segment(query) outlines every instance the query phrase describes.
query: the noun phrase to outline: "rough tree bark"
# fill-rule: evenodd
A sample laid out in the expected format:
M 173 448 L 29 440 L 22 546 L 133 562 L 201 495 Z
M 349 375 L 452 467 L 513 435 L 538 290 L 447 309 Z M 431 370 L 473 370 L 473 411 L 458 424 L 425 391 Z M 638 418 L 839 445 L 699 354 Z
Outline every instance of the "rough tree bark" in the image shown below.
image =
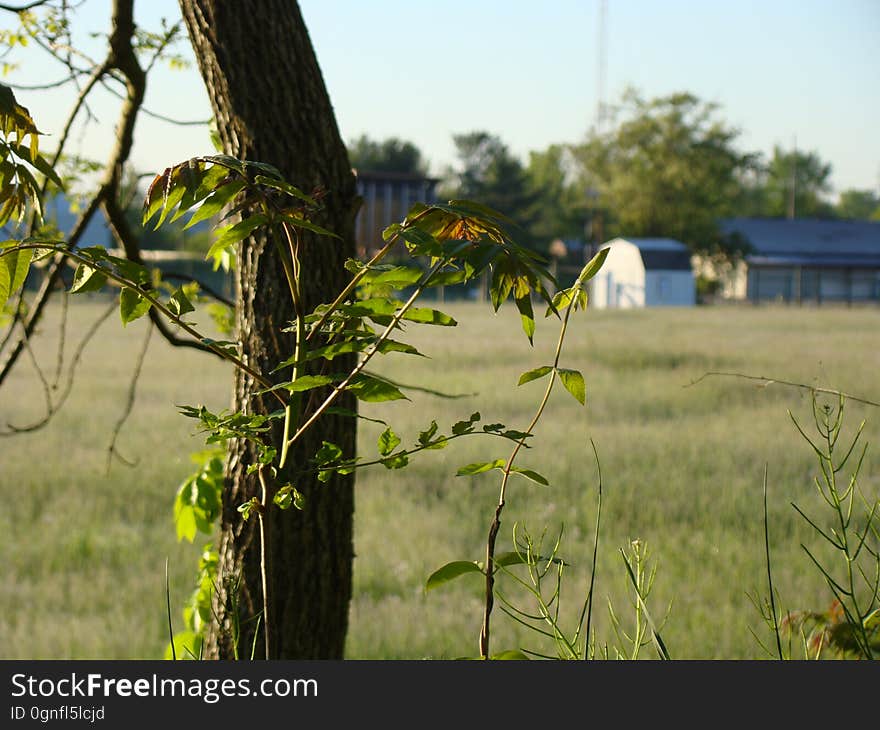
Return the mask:
M 340 235 L 343 241 L 306 235 L 301 250 L 306 312 L 338 292 L 345 284 L 344 260 L 354 255 L 353 239 L 356 198 L 354 178 L 323 80 L 299 7 L 293 0 L 179 0 L 201 73 L 207 86 L 224 151 L 236 157 L 273 164 L 294 184 L 307 191 L 319 187 L 326 190 L 325 209 L 317 222 Z M 307 501 L 305 511 L 269 509 L 267 516 L 270 658 L 342 658 L 351 593 L 353 498 L 353 477 L 336 477 L 325 484 L 296 482 Z M 220 581 L 215 603 L 218 618 L 207 634 L 206 657 L 233 658 L 231 635 L 234 580 L 239 575 L 239 618 L 244 623 L 260 612 L 262 605 L 258 520 L 243 522 L 235 507 L 261 492 L 256 476 L 244 473 L 254 454 L 244 442 L 234 442 L 229 452 L 220 539 Z M 279 332 L 294 316 L 280 260 L 264 236 L 248 238 L 238 251 L 237 326 L 245 360 L 266 374 L 292 353 L 292 343 Z M 355 453 L 355 419 L 331 416 L 319 421 L 309 436 L 298 443 L 289 462 L 293 470 L 314 454 L 324 439 L 338 445 L 347 453 Z M 240 373 L 235 376 L 233 409 L 264 413 L 275 409 L 276 403 L 253 396 L 253 381 Z M 255 622 L 241 625 L 240 654 L 248 656 L 254 636 Z M 266 656 L 261 631 L 257 639 L 256 657 Z M 278 444 L 281 433 L 272 434 Z

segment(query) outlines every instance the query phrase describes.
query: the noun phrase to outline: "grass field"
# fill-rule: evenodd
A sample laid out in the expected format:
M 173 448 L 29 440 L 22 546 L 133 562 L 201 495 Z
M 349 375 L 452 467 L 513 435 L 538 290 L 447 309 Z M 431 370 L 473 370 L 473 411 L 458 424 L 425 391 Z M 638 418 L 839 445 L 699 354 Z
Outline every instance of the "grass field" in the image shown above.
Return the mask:
M 520 464 L 546 475 L 550 488 L 517 480 L 509 491 L 499 549 L 509 549 L 513 522 L 524 523 L 534 535 L 564 527 L 561 555 L 569 562 L 562 598 L 564 623 L 574 624 L 587 584 L 597 504 L 597 472 L 588 440 L 594 439 L 601 460 L 604 489 L 594 623 L 599 644 L 611 641 L 607 602 L 628 622 L 625 574 L 618 550 L 636 538 L 647 544 L 659 567 L 649 605 L 655 615 L 667 615 L 662 634 L 673 658 L 760 658 L 764 655 L 752 633 L 768 637 L 747 593 L 766 593 L 762 522 L 762 473 L 767 463 L 774 577 L 786 608 L 825 609 L 831 598 L 799 545 L 817 543 L 789 503 L 794 502 L 823 522 L 828 519 L 813 488 L 814 455 L 795 430 L 787 411 L 809 425 L 810 397 L 801 390 L 718 377 L 685 387 L 709 370 L 726 370 L 827 386 L 880 401 L 880 313 L 877 309 L 709 308 L 579 313 L 573 320 L 561 365 L 582 370 L 587 381 L 586 409 L 559 389 Z M 125 400 L 130 372 L 146 331 L 140 321 L 123 330 L 114 315 L 88 349 L 67 405 L 46 428 L 0 439 L 0 563 L 0 658 L 160 658 L 166 642 L 164 567 L 169 560 L 173 600 L 180 604 L 191 589 L 200 544 L 177 543 L 170 513 L 175 488 L 190 469 L 188 454 L 202 445 L 173 405 L 203 403 L 217 410 L 229 406 L 230 371 L 198 353 L 174 350 L 154 336 L 137 393 L 135 408 L 119 439 L 119 450 L 137 466 L 107 465 L 107 446 Z M 481 616 L 481 584 L 470 575 L 425 595 L 424 580 L 437 567 L 450 560 L 480 559 L 497 492 L 497 474 L 455 477 L 459 465 L 508 456 L 507 443 L 478 437 L 417 457 L 404 471 L 361 471 L 357 486 L 355 588 L 347 653 L 352 658 L 446 658 L 475 654 Z M 435 418 L 443 429 L 478 409 L 485 420 L 521 429 L 528 423 L 542 391 L 541 382 L 515 387 L 520 372 L 552 361 L 556 321 L 541 321 L 534 348 L 528 347 L 513 310 L 494 316 L 479 304 L 451 304 L 444 308 L 460 322 L 458 329 L 412 329 L 409 339 L 431 358 L 387 358 L 374 369 L 401 381 L 470 396 L 447 401 L 428 395 L 363 412 L 387 419 L 407 444 Z M 42 387 L 25 360 L 0 394 L 0 424 L 27 425 L 43 413 Z M 880 409 L 849 403 L 844 431 L 851 434 L 863 418 L 869 449 L 860 480 L 867 495 L 880 493 Z M 541 648 L 540 642 L 496 611 L 494 648 Z M 53 380 L 58 310 L 54 310 L 33 349 Z M 102 308 L 97 301 L 73 305 L 67 351 Z M 378 430 L 368 423 L 360 435 L 365 451 L 373 452 Z

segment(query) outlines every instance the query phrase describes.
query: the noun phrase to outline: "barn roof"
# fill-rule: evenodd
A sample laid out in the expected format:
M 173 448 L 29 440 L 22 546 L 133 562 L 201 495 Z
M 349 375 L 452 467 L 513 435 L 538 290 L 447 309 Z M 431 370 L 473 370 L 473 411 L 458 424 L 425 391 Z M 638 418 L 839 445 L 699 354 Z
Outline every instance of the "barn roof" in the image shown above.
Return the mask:
M 691 254 L 686 245 L 676 240 L 667 238 L 617 238 L 607 244 L 610 245 L 620 239 L 638 247 L 645 270 L 691 270 Z
M 880 267 L 880 222 L 840 220 L 743 218 L 735 218 L 721 221 L 720 226 L 724 233 L 740 233 L 752 246 L 754 251 L 745 258 L 750 264 L 843 267 Z

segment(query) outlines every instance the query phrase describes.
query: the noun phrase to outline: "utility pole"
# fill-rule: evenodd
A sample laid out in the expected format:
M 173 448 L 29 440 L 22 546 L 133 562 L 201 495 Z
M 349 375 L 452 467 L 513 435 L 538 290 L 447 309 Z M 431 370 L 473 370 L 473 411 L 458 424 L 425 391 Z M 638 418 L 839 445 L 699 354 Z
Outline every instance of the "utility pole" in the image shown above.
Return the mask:
M 599 0 L 598 40 L 597 45 L 598 56 L 597 71 L 597 98 L 595 128 L 597 135 L 601 134 L 606 115 L 606 105 L 605 101 L 606 91 L 607 56 L 607 15 L 608 11 L 607 0 Z
M 791 220 L 795 219 L 796 213 L 796 185 L 797 163 L 797 145 L 796 136 L 793 139 L 793 149 L 791 158 L 790 183 L 789 197 L 787 214 L 787 218 Z

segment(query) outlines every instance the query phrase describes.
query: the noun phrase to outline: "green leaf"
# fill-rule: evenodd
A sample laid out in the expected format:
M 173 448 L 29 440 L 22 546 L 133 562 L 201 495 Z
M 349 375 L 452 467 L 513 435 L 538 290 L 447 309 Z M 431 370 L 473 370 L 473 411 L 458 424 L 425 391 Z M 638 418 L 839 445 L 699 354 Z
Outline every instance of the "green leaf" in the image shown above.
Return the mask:
M 457 578 L 462 575 L 475 572 L 482 574 L 483 571 L 478 563 L 474 561 L 453 561 L 443 566 L 430 575 L 426 582 L 425 589 L 426 592 Z
M 557 373 L 564 386 L 581 405 L 585 405 L 585 381 L 580 371 L 561 368 L 557 368 Z
M 599 251 L 584 267 L 578 277 L 575 285 L 579 287 L 596 275 L 604 263 L 611 248 L 604 248 Z
M 535 331 L 535 323 L 531 295 L 527 285 L 525 285 L 525 293 L 521 295 L 517 295 L 514 300 L 517 308 L 520 313 L 522 327 L 530 342 L 532 344 Z
M 396 266 L 390 270 L 379 273 L 374 276 L 368 273 L 364 278 L 364 282 L 376 286 L 388 286 L 400 288 L 410 286 L 416 283 L 423 277 L 424 273 L 421 269 L 403 266 Z
M 532 470 L 514 466 L 509 470 L 513 473 L 519 474 L 529 479 L 530 480 L 543 486 L 549 486 L 549 481 L 542 475 Z
M 257 175 L 254 179 L 254 183 L 265 185 L 276 189 L 285 193 L 290 196 L 300 200 L 312 206 L 318 206 L 314 198 L 306 194 L 298 188 L 285 181 L 272 178 L 262 175 Z
M 572 287 L 558 291 L 554 296 L 551 303 L 553 305 L 546 310 L 545 317 L 549 317 L 551 313 L 563 311 L 573 303 L 577 301 L 577 292 L 580 291 L 578 287 Z
M 535 380 L 542 378 L 554 370 L 552 366 L 541 366 L 539 367 L 523 373 L 519 378 L 518 385 L 522 385 Z
M 245 521 L 249 519 L 252 512 L 255 511 L 259 512 L 261 508 L 259 501 L 255 496 L 248 501 L 238 506 L 237 510 Z
M 229 356 L 234 357 L 238 357 L 238 345 L 236 342 L 225 340 L 214 340 L 210 338 L 201 338 L 200 342 L 207 346 L 216 348 Z
M 378 438 L 378 447 L 379 453 L 383 456 L 387 456 L 392 453 L 397 446 L 401 443 L 401 440 L 390 427 L 387 427 Z
M 460 283 L 468 278 L 465 270 L 458 270 L 454 271 L 439 271 L 430 277 L 426 284 L 428 286 L 443 286 L 452 285 Z
M 203 639 L 202 635 L 193 631 L 186 630 L 178 633 L 173 636 L 173 650 L 170 642 L 166 648 L 164 656 L 165 660 L 172 660 L 174 656 L 179 660 L 193 660 L 200 656 Z
M 286 390 L 292 393 L 297 392 L 302 392 L 327 385 L 333 383 L 338 377 L 323 375 L 304 375 L 291 382 L 284 386 Z
M 342 457 L 343 453 L 342 449 L 338 445 L 323 440 L 322 445 L 314 457 L 316 462 L 320 465 L 327 464 L 338 460 Z
M 9 267 L 12 273 L 11 280 L 10 292 L 14 293 L 23 285 L 29 271 L 33 253 L 33 249 L 26 249 L 18 251 L 14 267 Z
M 377 339 L 374 335 L 366 338 L 351 340 L 332 344 L 309 351 L 303 360 L 307 361 L 319 358 L 323 358 L 329 361 L 340 355 L 356 352 L 363 352 L 373 345 Z M 377 349 L 378 354 L 387 354 L 393 352 L 423 356 L 415 347 L 408 344 L 388 339 L 382 342 Z M 273 372 L 295 364 L 294 356 L 280 364 Z
M 528 562 L 526 554 L 514 551 L 500 553 L 494 557 L 493 561 L 494 567 L 509 567 L 515 565 L 528 564 Z
M 507 650 L 491 656 L 490 655 L 490 660 L 516 661 L 521 660 L 529 660 L 529 657 L 521 651 L 517 650 Z
M 398 223 L 393 223 L 384 229 L 382 233 L 383 240 L 387 242 L 390 239 L 401 230 L 402 230 L 403 226 Z
M 199 222 L 218 215 L 227 204 L 244 188 L 246 184 L 243 180 L 237 179 L 220 187 L 206 199 L 204 203 L 195 211 L 183 228 L 187 229 Z
M 9 298 L 11 291 L 11 283 L 12 275 L 10 269 L 10 263 L 7 259 L 12 259 L 16 256 L 10 253 L 5 256 L 0 257 L 0 310 L 4 306 Z
M 305 497 L 293 485 L 285 485 L 279 489 L 273 497 L 273 501 L 280 509 L 284 510 L 288 509 L 292 506 L 299 510 L 305 509 Z
M 497 459 L 490 462 L 475 462 L 459 468 L 456 474 L 458 476 L 469 476 L 490 471 L 494 469 L 503 469 L 506 463 L 504 459 Z
M 400 469 L 406 467 L 409 462 L 408 454 L 402 453 L 382 459 L 380 463 L 388 469 Z
M 37 170 L 48 178 L 58 187 L 63 189 L 63 183 L 49 162 L 38 154 L 32 156 L 26 146 L 9 141 L 7 141 L 8 146 L 14 151 L 17 156 L 23 159 L 27 159 Z
M 404 315 L 402 319 L 419 323 L 443 326 L 456 326 L 457 322 L 454 318 L 444 313 L 437 310 L 426 308 L 410 308 Z
M 434 255 L 440 253 L 442 247 L 439 241 L 431 235 L 417 227 L 412 226 L 397 230 L 399 237 L 404 240 L 408 248 L 413 254 L 420 255 Z
M 351 392 L 360 400 L 367 402 L 382 402 L 403 399 L 407 399 L 405 395 L 394 385 L 386 381 L 366 375 L 360 374 L 355 381 L 348 385 L 346 389 Z
M 69 293 L 82 293 L 98 291 L 106 284 L 107 278 L 106 274 L 95 268 L 84 264 L 79 264 L 75 271 L 71 288 Z
M 192 485 L 188 481 L 177 494 L 174 505 L 174 519 L 178 541 L 185 539 L 190 542 L 193 542 L 197 530 L 194 509 L 191 502 L 191 497 Z
M 120 313 L 123 326 L 139 318 L 147 313 L 151 306 L 150 302 L 139 293 L 127 287 L 122 289 L 120 296 Z
M 452 426 L 452 431 L 454 435 L 461 435 L 469 432 L 473 430 L 475 424 L 480 420 L 481 416 L 479 412 L 474 412 L 467 421 L 459 421 Z
M 190 312 L 194 312 L 194 307 L 187 297 L 182 288 L 178 288 L 172 295 L 169 301 L 169 310 L 174 314 L 179 317 Z
M 23 249 L 16 252 L 8 253 L 0 258 L 0 310 L 9 297 L 17 291 L 23 283 L 28 273 L 34 249 Z
M 268 219 L 266 215 L 260 214 L 255 214 L 234 224 L 217 229 L 219 234 L 216 240 L 209 249 L 205 259 L 210 259 L 225 249 L 232 247 L 252 233 L 256 228 L 267 223 Z
M 418 441 L 420 445 L 425 446 L 429 444 L 437 432 L 438 430 L 438 424 L 432 420 L 430 426 L 419 434 Z

